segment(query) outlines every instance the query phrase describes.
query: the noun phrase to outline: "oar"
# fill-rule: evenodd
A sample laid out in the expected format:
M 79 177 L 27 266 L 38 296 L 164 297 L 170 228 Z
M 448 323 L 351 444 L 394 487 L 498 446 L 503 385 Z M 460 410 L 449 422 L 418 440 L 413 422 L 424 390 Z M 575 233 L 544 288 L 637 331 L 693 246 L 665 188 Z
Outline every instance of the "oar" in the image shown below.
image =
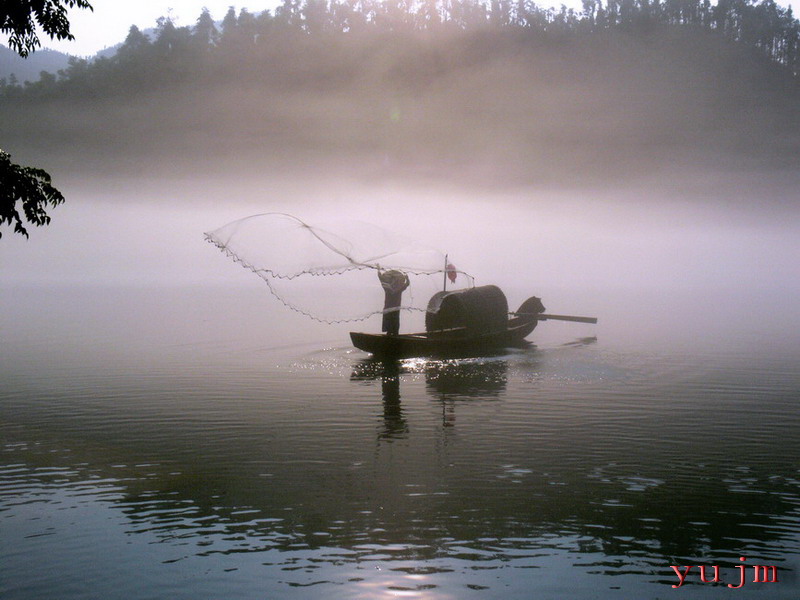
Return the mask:
M 575 322 L 597 324 L 598 318 L 564 315 L 559 315 L 540 313 L 509 313 L 516 316 L 523 316 L 534 317 L 538 320 L 542 321 L 547 320 L 555 320 Z

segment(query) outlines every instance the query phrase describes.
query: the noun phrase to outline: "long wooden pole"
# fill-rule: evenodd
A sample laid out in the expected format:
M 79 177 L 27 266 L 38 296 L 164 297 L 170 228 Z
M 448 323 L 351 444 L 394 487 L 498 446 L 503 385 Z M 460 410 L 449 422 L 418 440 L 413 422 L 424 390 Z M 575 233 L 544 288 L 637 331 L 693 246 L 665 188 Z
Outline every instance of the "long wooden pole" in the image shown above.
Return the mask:
M 515 313 L 509 313 L 518 316 L 529 316 L 536 317 L 537 320 L 541 321 L 550 320 L 554 320 L 576 322 L 596 324 L 598 322 L 598 318 L 566 315 L 562 315 L 539 313 L 521 313 L 517 312 Z
M 444 264 L 444 268 L 443 287 L 443 291 L 446 291 L 447 283 L 447 279 L 448 275 L 447 271 L 448 259 L 449 254 L 446 254 Z
M 555 320 L 576 322 L 596 324 L 598 320 L 597 318 L 576 316 L 547 314 L 542 313 L 536 315 L 538 320 Z

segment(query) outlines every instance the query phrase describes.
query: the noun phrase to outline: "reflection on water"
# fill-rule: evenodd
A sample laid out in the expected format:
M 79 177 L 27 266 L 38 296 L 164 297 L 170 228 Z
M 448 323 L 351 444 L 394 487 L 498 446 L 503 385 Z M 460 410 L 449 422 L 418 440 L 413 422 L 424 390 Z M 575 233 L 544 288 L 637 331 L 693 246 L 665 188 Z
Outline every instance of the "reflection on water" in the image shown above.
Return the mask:
M 350 379 L 356 381 L 367 381 L 381 379 L 381 392 L 383 407 L 383 428 L 377 437 L 388 440 L 404 438 L 408 432 L 408 425 L 403 413 L 400 398 L 400 375 L 403 370 L 400 361 L 387 361 L 366 360 L 357 362 Z
M 446 359 L 426 359 L 422 358 L 398 360 L 363 359 L 355 364 L 351 377 L 352 381 L 380 380 L 383 400 L 385 430 L 380 437 L 388 439 L 402 436 L 408 432 L 408 424 L 404 418 L 400 398 L 400 386 L 401 374 L 424 375 L 427 393 L 442 404 L 442 425 L 446 427 L 455 424 L 455 403 L 460 399 L 498 397 L 505 389 L 508 364 L 501 353 L 495 358 Z
M 374 361 L 347 347 L 319 350 L 260 343 L 249 347 L 170 342 L 147 350 L 159 363 L 148 363 L 139 348 L 121 350 L 116 361 L 73 356 L 67 370 L 42 361 L 31 367 L 9 355 L 0 389 L 0 594 L 3 598 L 164 597 L 374 598 L 387 597 L 463 598 L 660 597 L 677 593 L 671 565 L 716 564 L 730 581 L 741 555 L 756 564 L 777 564 L 780 584 L 748 584 L 736 594 L 795 598 L 800 547 L 800 424 L 795 405 L 800 394 L 797 355 L 757 348 L 686 352 L 612 348 L 595 339 L 565 339 L 495 356 L 456 360 Z M 693 597 L 719 597 L 732 592 L 718 584 L 702 584 L 693 573 L 685 583 Z M 28 355 L 71 352 L 73 337 L 39 346 L 15 344 Z M 121 339 L 106 338 L 95 343 L 110 348 Z

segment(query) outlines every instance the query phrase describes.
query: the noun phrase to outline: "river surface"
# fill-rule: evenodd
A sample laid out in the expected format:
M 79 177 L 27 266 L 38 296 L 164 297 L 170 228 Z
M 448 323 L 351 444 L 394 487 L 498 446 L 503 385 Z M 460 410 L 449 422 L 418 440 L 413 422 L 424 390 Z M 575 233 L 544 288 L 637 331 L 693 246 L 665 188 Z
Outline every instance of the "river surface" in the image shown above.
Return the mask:
M 280 311 L 256 281 L 252 286 L 5 286 L 0 311 L 0 599 L 19 599 L 422 598 L 797 598 L 800 567 L 800 338 L 796 311 L 788 321 L 776 315 L 788 306 L 786 298 L 759 304 L 747 297 L 722 303 L 717 295 L 580 298 L 599 325 L 543 322 L 530 338 L 536 345 L 484 358 L 377 363 L 348 345 L 347 328 L 310 325 Z M 776 565 L 778 583 L 755 583 L 749 566 L 741 590 L 738 565 Z M 719 566 L 720 583 L 701 583 L 698 565 Z M 693 566 L 680 590 L 674 566 Z M 377 330 L 377 320 L 360 327 Z

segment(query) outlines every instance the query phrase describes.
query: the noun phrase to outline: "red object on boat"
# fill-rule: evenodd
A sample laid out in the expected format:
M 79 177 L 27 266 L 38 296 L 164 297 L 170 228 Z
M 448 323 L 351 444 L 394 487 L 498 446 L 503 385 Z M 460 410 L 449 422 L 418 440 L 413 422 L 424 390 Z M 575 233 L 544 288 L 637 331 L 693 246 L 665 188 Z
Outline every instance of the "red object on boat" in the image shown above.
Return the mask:
M 447 276 L 451 283 L 455 283 L 457 276 L 457 272 L 456 267 L 451 263 L 446 264 L 446 272 Z

